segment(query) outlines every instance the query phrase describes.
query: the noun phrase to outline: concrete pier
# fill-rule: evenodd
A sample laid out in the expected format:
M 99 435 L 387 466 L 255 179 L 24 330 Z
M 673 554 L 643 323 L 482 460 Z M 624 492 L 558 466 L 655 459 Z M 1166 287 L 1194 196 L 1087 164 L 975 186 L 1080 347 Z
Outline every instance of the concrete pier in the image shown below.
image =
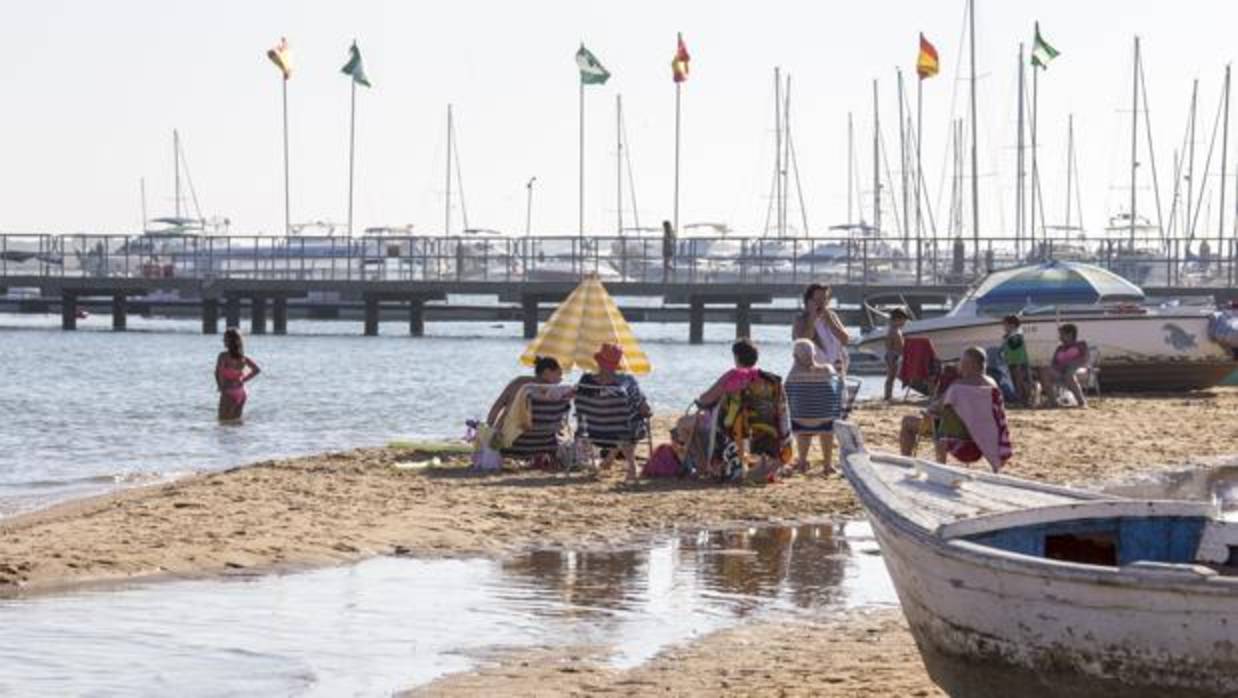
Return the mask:
M 703 344 L 704 340 L 705 308 L 705 304 L 704 299 L 697 297 L 692 297 L 689 303 L 690 307 L 689 314 L 689 343 L 695 345 Z
M 202 333 L 208 335 L 218 334 L 219 306 L 219 301 L 215 298 L 204 298 L 202 302 Z
M 241 320 L 241 300 L 239 296 L 231 295 L 227 297 L 225 308 L 225 323 L 227 328 L 239 328 Z
M 114 331 L 124 331 L 127 327 L 127 299 L 125 295 L 121 294 L 114 294 L 112 297 L 112 327 Z
M 377 336 L 379 333 L 380 307 L 378 298 L 368 297 L 365 300 L 364 336 Z
M 752 327 L 751 320 L 751 301 L 744 299 L 740 299 L 736 305 L 736 338 L 746 338 L 751 336 L 751 331 Z
M 410 301 L 409 322 L 409 332 L 412 337 L 420 337 L 424 336 L 425 328 L 424 311 L 425 301 L 419 298 L 415 298 Z
M 257 295 L 251 298 L 251 334 L 256 335 L 261 335 L 266 334 L 266 297 Z
M 61 295 L 61 304 L 62 326 L 62 330 L 75 330 L 77 326 L 77 298 L 76 294 L 66 292 Z
M 523 296 L 521 300 L 523 325 L 523 335 L 525 339 L 533 339 L 537 336 L 538 328 L 538 317 L 539 301 L 536 296 Z
M 285 335 L 287 332 L 288 309 L 287 298 L 283 296 L 277 296 L 273 298 L 273 306 L 272 310 L 273 318 L 273 333 L 276 335 Z

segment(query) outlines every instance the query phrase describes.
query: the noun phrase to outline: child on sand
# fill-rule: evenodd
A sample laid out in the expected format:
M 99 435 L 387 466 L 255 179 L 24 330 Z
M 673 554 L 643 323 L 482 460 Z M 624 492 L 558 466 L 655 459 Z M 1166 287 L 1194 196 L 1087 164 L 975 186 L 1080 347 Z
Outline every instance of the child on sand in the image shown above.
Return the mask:
M 884 359 L 886 364 L 886 376 L 884 392 L 884 398 L 887 402 L 892 400 L 893 388 L 904 346 L 904 338 L 901 330 L 909 318 L 908 313 L 901 308 L 895 308 L 890 314 L 890 324 L 886 334 Z
M 1007 315 L 1003 320 L 1004 333 L 1001 348 L 1001 353 L 1011 375 L 1018 401 L 1025 403 L 1029 403 L 1030 371 L 1030 365 L 1024 337 L 1022 333 L 1020 319 L 1015 315 Z

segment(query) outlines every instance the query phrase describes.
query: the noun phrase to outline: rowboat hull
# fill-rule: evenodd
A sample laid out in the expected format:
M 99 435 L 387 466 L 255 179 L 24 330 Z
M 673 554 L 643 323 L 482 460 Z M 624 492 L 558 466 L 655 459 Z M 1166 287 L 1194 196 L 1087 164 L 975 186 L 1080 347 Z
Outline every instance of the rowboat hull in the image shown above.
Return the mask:
M 883 516 L 874 515 L 866 502 L 874 531 L 909 625 L 931 678 L 954 698 L 1045 698 L 1147 698 L 1182 695 L 1216 698 L 1238 694 L 1238 598 L 1224 594 L 1187 595 L 1180 589 L 1153 590 L 1141 585 L 1111 585 L 1101 578 L 1067 579 L 1034 572 L 1002 560 L 985 560 L 973 552 L 945 550 L 906 532 Z
M 1238 695 L 1238 578 L 1217 572 L 1209 565 L 1233 565 L 1238 553 L 1238 531 L 1209 503 L 1125 499 L 864 451 L 858 431 L 847 423 L 835 423 L 843 470 L 866 512 L 909 625 L 931 678 L 955 698 L 1028 698 L 1048 696 L 1079 698 L 1198 696 L 1209 698 Z M 1102 539 L 1111 525 L 1116 564 L 1047 548 L 1063 539 Z

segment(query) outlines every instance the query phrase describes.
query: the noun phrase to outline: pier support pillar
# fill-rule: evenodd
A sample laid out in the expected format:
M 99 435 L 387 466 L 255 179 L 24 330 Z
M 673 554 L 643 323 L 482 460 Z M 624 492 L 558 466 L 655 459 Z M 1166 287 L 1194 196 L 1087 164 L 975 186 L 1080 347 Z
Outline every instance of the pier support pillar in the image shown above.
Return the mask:
M 217 299 L 213 298 L 207 298 L 202 300 L 202 333 L 208 335 L 218 334 L 219 303 Z
M 122 294 L 114 294 L 112 300 L 112 326 L 114 331 L 124 331 L 127 326 L 127 298 Z
M 227 328 L 239 328 L 241 315 L 240 298 L 237 296 L 229 296 L 226 301 L 225 306 L 225 322 Z
M 524 339 L 533 339 L 537 336 L 538 328 L 538 321 L 539 305 L 537 297 L 523 296 L 521 302 L 522 307 L 523 329 Z
M 737 302 L 736 313 L 736 338 L 747 338 L 751 336 L 751 302 L 747 300 L 741 300 Z
M 693 345 L 703 344 L 704 340 L 705 305 L 703 300 L 694 296 L 690 301 L 689 322 L 689 343 Z
M 378 299 L 372 298 L 365 298 L 364 336 L 377 336 L 379 333 L 379 324 L 380 308 Z
M 77 326 L 77 299 L 76 295 L 68 292 L 62 292 L 61 302 L 62 318 L 62 330 L 75 330 Z
M 277 335 L 285 335 L 287 332 L 287 298 L 281 296 L 273 298 L 273 332 Z
M 410 335 L 414 337 L 420 337 L 424 336 L 425 327 L 424 318 L 424 300 L 417 298 L 413 298 L 410 304 L 409 327 Z
M 255 296 L 251 298 L 251 334 L 256 335 L 261 335 L 266 333 L 266 298 L 261 296 Z

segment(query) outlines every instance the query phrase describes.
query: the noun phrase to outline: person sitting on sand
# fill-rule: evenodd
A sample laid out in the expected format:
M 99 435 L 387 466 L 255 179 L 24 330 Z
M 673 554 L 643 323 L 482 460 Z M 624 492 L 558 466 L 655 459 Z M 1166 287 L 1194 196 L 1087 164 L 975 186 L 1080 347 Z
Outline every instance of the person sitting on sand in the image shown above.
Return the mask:
M 561 428 L 571 408 L 572 388 L 558 385 L 562 382 L 562 368 L 554 357 L 536 357 L 534 364 L 534 375 L 517 377 L 506 386 L 491 407 L 486 420 L 487 424 L 494 428 L 504 442 L 499 448 L 504 456 L 522 459 L 533 459 L 540 455 L 555 456 L 559 445 Z
M 829 364 L 817 362 L 812 341 L 800 338 L 793 343 L 793 365 L 785 380 L 791 432 L 796 444 L 798 455 L 796 467 L 799 472 L 807 473 L 809 469 L 809 456 L 814 435 L 819 438 L 824 457 L 824 474 L 828 476 L 834 472 L 832 465 L 833 439 L 833 421 L 839 417 L 841 408 L 840 382 L 834 369 Z
M 1041 378 L 1048 407 L 1060 407 L 1058 388 L 1064 384 L 1074 398 L 1077 407 L 1087 408 L 1087 401 L 1077 378 L 1077 371 L 1088 364 L 1089 352 L 1087 343 L 1078 339 L 1078 329 L 1074 324 L 1068 323 L 1060 326 L 1059 331 L 1060 344 L 1055 351 L 1050 365 L 1041 369 Z
M 933 437 L 936 460 L 945 463 L 948 453 L 965 462 L 971 462 L 985 456 L 996 471 L 1009 456 L 1009 438 L 1000 388 L 986 373 L 987 360 L 984 350 L 978 347 L 970 347 L 964 351 L 957 369 L 948 369 L 953 375 L 944 374 L 934 398 L 919 416 L 910 415 L 903 418 L 900 428 L 900 452 L 906 456 L 914 455 L 919 437 L 930 433 Z M 983 388 L 983 391 L 965 390 L 969 388 Z
M 706 391 L 697 398 L 696 405 L 702 409 L 718 407 L 717 417 L 720 434 L 725 442 L 718 451 L 724 462 L 720 477 L 729 480 L 738 479 L 745 474 L 745 456 L 749 453 L 760 459 L 761 473 L 772 475 L 791 459 L 790 428 L 781 378 L 756 368 L 760 353 L 749 339 L 739 339 L 731 346 L 735 367 L 727 371 Z
M 247 398 L 245 384 L 260 374 L 261 369 L 252 359 L 245 355 L 242 336 L 237 328 L 227 328 L 222 339 L 226 350 L 218 355 L 215 370 L 215 377 L 219 393 L 218 416 L 219 421 L 236 421 L 241 419 Z
M 601 468 L 608 468 L 613 461 L 616 453 L 622 453 L 627 465 L 627 480 L 636 480 L 635 444 L 647 434 L 647 419 L 653 414 L 634 376 L 619 371 L 624 357 L 622 347 L 606 342 L 593 357 L 598 368 L 596 372 L 583 374 L 576 387 L 575 401 L 579 432 L 585 434 L 591 444 L 601 450 L 602 460 Z
M 893 389 L 904 347 L 904 340 L 902 329 L 909 318 L 908 313 L 901 308 L 896 308 L 891 311 L 889 318 L 889 326 L 886 333 L 884 359 L 886 366 L 886 378 L 884 388 L 884 399 L 888 402 L 892 400 Z
M 831 290 L 829 286 L 818 283 L 812 283 L 805 290 L 803 296 L 804 309 L 793 322 L 793 339 L 807 339 L 813 342 L 816 349 L 818 362 L 830 364 L 838 373 L 846 373 L 849 360 L 847 349 L 850 338 L 837 314 L 829 307 Z

